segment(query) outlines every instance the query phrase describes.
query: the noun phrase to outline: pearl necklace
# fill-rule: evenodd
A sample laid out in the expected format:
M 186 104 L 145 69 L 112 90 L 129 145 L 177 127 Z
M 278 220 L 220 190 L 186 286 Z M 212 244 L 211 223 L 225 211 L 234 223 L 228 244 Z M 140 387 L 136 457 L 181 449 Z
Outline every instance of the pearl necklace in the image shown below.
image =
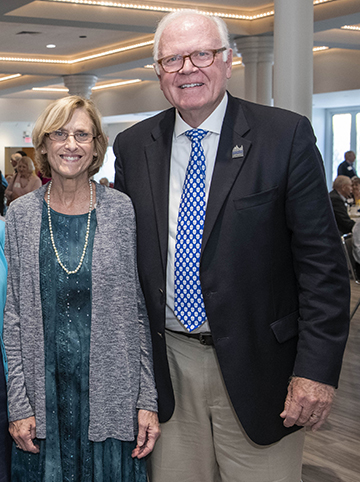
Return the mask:
M 49 228 L 50 236 L 52 244 L 57 260 L 59 264 L 62 268 L 68 275 L 77 273 L 80 269 L 82 265 L 85 255 L 88 244 L 88 241 L 90 230 L 91 213 L 93 205 L 93 198 L 92 183 L 89 179 L 90 193 L 90 201 L 86 232 L 85 237 L 85 242 L 81 257 L 78 265 L 76 269 L 71 271 L 66 268 L 62 262 L 55 244 L 53 232 L 52 227 L 51 217 L 50 202 L 50 193 L 52 185 L 52 181 L 50 181 L 47 194 L 47 205 Z

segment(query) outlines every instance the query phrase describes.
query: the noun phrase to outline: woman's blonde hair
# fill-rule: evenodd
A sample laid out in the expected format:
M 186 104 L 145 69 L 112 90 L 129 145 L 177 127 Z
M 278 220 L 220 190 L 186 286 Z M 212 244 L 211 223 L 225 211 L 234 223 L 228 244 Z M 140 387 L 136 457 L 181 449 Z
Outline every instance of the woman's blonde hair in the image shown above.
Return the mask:
M 51 170 L 46 153 L 40 152 L 44 146 L 44 137 L 48 134 L 63 127 L 71 120 L 75 110 L 81 108 L 86 111 L 93 123 L 94 130 L 93 135 L 95 136 L 94 143 L 94 152 L 98 155 L 94 156 L 88 170 L 89 178 L 98 172 L 103 162 L 108 144 L 108 140 L 102 128 L 101 121 L 101 115 L 91 100 L 75 95 L 59 99 L 49 105 L 36 121 L 32 134 L 32 140 L 35 150 L 35 158 L 41 172 L 46 177 L 51 177 Z
M 20 163 L 22 163 L 26 164 L 29 172 L 34 173 L 35 169 L 34 164 L 31 158 L 27 156 L 22 156 L 18 161 L 17 167 Z

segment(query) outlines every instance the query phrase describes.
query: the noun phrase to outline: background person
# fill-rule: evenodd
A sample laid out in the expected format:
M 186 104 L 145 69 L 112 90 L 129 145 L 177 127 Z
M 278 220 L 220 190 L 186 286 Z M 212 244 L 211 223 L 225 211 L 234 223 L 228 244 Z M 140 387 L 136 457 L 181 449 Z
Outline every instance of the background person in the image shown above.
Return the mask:
M 17 164 L 17 172 L 11 179 L 8 184 L 5 194 L 9 204 L 14 200 L 21 196 L 37 189 L 42 185 L 41 181 L 37 175 L 36 177 L 35 171 L 34 164 L 31 158 L 25 156 L 20 159 Z
M 104 177 L 100 179 L 99 183 L 107 187 L 109 187 L 109 180 L 105 177 Z
M 8 393 L 10 432 L 14 440 L 12 456 L 12 482 L 73 480 L 79 482 L 97 481 L 146 482 L 144 457 L 150 452 L 158 435 L 157 398 L 152 370 L 151 342 L 145 304 L 137 276 L 134 213 L 130 200 L 124 195 L 89 180 L 100 169 L 107 146 L 107 138 L 102 130 L 99 114 L 91 102 L 74 95 L 53 102 L 37 120 L 33 133 L 33 142 L 42 172 L 53 179 L 51 183 L 15 201 L 8 210 L 6 225 L 6 251 L 9 267 L 8 295 L 5 313 L 4 336 L 9 368 Z
M 0 220 L 0 456 L 0 482 L 10 482 L 10 471 L 11 449 L 11 438 L 8 431 L 7 404 L 5 375 L 6 367 L 6 360 L 2 337 L 3 325 L 3 313 L 5 305 L 6 293 L 7 264 L 4 254 L 5 225 L 4 221 Z
M 10 162 L 14 170 L 13 176 L 14 175 L 17 173 L 17 164 L 22 157 L 23 157 L 21 153 L 17 152 L 13 154 L 12 154 L 10 158 Z
M 333 189 L 330 193 L 330 198 L 332 205 L 336 221 L 340 234 L 345 234 L 351 232 L 354 225 L 355 221 L 351 219 L 348 213 L 348 200 L 351 196 L 352 192 L 352 183 L 349 177 L 345 176 L 338 176 L 333 183 Z
M 327 417 L 338 380 L 349 323 L 349 281 L 345 260 L 328 197 L 321 158 L 308 120 L 294 113 L 233 98 L 226 90 L 227 79 L 231 76 L 232 54 L 224 21 L 192 11 L 182 11 L 163 17 L 155 34 L 154 51 L 155 65 L 163 94 L 174 107 L 119 134 L 115 141 L 116 177 L 115 187 L 130 195 L 135 207 L 138 230 L 138 254 L 139 272 L 149 314 L 154 350 L 154 361 L 162 434 L 150 458 L 149 479 L 156 482 L 300 481 L 304 426 L 317 430 Z
M 357 176 L 353 176 L 355 177 L 351 178 L 352 187 L 352 191 L 353 203 L 355 206 L 360 207 L 360 180 Z
M 337 173 L 339 177 L 339 175 L 343 175 L 348 177 L 351 178 L 357 175 L 354 164 L 356 159 L 356 154 L 352 151 L 347 151 L 344 156 L 345 160 L 340 164 L 339 164 Z

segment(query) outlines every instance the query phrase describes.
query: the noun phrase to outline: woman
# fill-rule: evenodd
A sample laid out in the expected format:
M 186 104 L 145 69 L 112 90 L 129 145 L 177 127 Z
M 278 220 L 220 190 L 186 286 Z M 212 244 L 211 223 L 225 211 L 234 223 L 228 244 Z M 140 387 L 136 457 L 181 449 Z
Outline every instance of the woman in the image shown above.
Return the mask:
M 150 335 L 144 300 L 139 284 L 136 265 L 134 212 L 130 200 L 125 195 L 90 181 L 102 164 L 107 145 L 107 138 L 102 130 L 99 115 L 92 103 L 77 96 L 70 96 L 52 103 L 39 118 L 33 132 L 33 140 L 39 165 L 44 175 L 53 178 L 50 183 L 12 203 L 7 214 L 6 229 L 6 251 L 9 267 L 8 295 L 5 313 L 4 338 L 9 365 L 8 393 L 10 432 L 15 442 L 12 454 L 12 482 L 32 482 L 73 480 L 77 482 L 100 481 L 146 482 L 144 456 L 150 452 L 159 433 L 155 384 L 153 378 Z
M 354 205 L 358 208 L 360 207 L 360 179 L 356 176 L 355 176 L 351 178 L 352 188 L 352 193 L 354 201 Z
M 36 177 L 34 165 L 31 158 L 25 156 L 20 159 L 17 163 L 17 173 L 12 177 L 6 190 L 5 195 L 7 199 L 9 204 L 14 200 L 21 196 L 37 189 L 42 185 L 41 181 L 37 175 Z
M 6 393 L 5 372 L 6 366 L 5 353 L 2 341 L 3 311 L 4 310 L 6 294 L 6 286 L 7 266 L 4 253 L 5 224 L 3 220 L 0 220 L 0 455 L 0 482 L 10 482 L 10 466 L 11 444 L 11 439 L 8 432 L 7 410 Z

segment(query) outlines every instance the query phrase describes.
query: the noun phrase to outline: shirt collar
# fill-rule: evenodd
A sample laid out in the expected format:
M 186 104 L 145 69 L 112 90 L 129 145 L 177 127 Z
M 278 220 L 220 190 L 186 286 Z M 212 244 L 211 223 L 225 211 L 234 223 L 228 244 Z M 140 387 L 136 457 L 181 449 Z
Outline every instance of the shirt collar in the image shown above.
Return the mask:
M 338 190 L 337 192 L 338 194 L 344 202 L 347 202 L 347 200 Z
M 228 96 L 226 91 L 222 100 L 215 110 L 212 113 L 198 128 L 201 129 L 207 130 L 213 133 L 220 135 L 223 122 L 227 106 L 228 100 Z M 176 138 L 184 134 L 187 130 L 192 129 L 182 118 L 176 109 L 176 114 L 174 130 L 174 134 Z

